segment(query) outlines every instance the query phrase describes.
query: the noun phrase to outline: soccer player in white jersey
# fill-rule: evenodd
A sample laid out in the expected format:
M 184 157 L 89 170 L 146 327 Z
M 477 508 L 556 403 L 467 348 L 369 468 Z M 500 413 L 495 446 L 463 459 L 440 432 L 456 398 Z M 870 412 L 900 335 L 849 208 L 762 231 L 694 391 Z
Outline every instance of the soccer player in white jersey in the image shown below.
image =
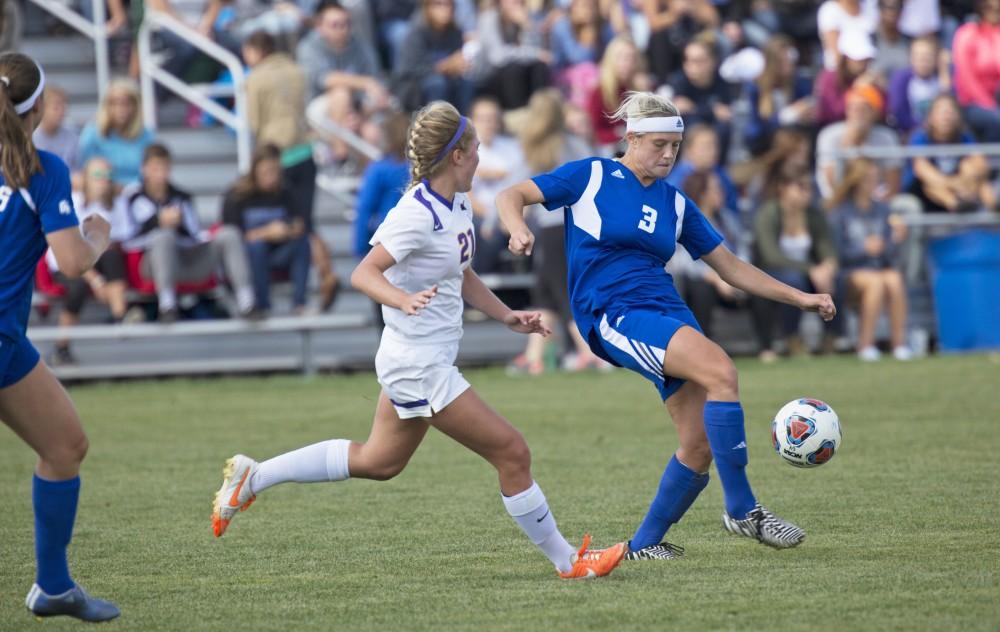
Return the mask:
M 72 401 L 26 336 L 36 264 L 50 246 L 62 273 L 71 278 L 78 277 L 92 267 L 108 246 L 110 225 L 95 214 L 80 223 L 73 208 L 68 167 L 60 158 L 48 152 L 36 150 L 31 135 L 40 122 L 44 105 L 45 76 L 41 66 L 28 56 L 17 53 L 0 54 L 0 420 L 34 450 L 39 456 L 32 483 L 37 578 L 26 598 L 26 607 L 38 617 L 65 615 L 92 622 L 111 620 L 121 614 L 115 604 L 89 596 L 70 576 L 66 552 L 72 536 L 81 485 L 79 471 L 89 444 Z M 12 572 L 15 567 L 6 549 L 2 555 Z
M 431 425 L 480 455 L 497 469 L 503 502 L 509 514 L 556 567 L 559 576 L 567 579 L 606 576 L 620 563 L 626 549 L 623 542 L 603 550 L 590 550 L 588 535 L 577 551 L 561 535 L 542 491 L 531 476 L 529 448 L 518 431 L 480 399 L 454 365 L 462 333 L 463 300 L 518 332 L 548 334 L 537 312 L 512 311 L 487 288 L 470 266 L 476 248 L 468 190 L 478 162 L 478 141 L 473 127 L 452 105 L 441 101 L 431 103 L 416 114 L 409 129 L 407 150 L 412 179 L 408 190 L 370 240 L 373 248 L 352 274 L 352 284 L 383 306 L 385 327 L 375 363 L 381 391 L 370 436 L 362 443 L 339 439 L 314 444 L 259 463 L 240 454 L 226 461 L 223 484 L 214 501 L 213 526 L 216 537 L 223 535 L 236 512 L 247 508 L 261 491 L 282 482 L 342 481 L 351 477 L 386 481 L 402 471 Z
M 542 202 L 549 210 L 565 213 L 569 286 L 575 322 L 597 356 L 638 373 L 655 383 L 676 428 L 680 446 L 667 465 L 647 515 L 631 539 L 626 559 L 670 559 L 683 549 L 661 541 L 669 527 L 681 518 L 708 482 L 708 469 L 714 457 L 725 498 L 724 528 L 780 549 L 798 545 L 805 536 L 800 528 L 776 516 L 758 503 L 746 476 L 747 451 L 736 369 L 723 349 L 704 336 L 664 268 L 679 242 L 695 259 L 702 258 L 725 282 L 749 293 L 818 313 L 827 321 L 837 312 L 829 294 L 807 294 L 780 282 L 731 254 L 720 236 L 689 198 L 664 180 L 671 169 L 681 143 L 684 124 L 673 103 L 653 93 L 630 93 L 613 117 L 626 122 L 627 151 L 620 160 L 593 158 L 568 163 L 552 172 L 521 182 L 501 192 L 496 199 L 500 217 L 510 234 L 509 249 L 516 254 L 530 254 L 535 239 L 523 219 L 523 207 Z

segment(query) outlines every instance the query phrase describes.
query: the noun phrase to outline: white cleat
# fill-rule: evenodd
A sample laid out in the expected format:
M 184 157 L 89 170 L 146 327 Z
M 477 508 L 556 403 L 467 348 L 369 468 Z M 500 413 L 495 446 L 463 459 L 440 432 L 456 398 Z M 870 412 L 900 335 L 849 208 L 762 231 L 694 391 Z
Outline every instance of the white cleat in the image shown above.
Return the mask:
M 909 347 L 901 345 L 894 348 L 893 351 L 893 355 L 896 360 L 905 362 L 913 359 L 914 355 L 912 351 Z
M 216 494 L 213 505 L 212 522 L 214 535 L 219 538 L 224 534 L 230 522 L 237 512 L 246 510 L 256 498 L 251 492 L 249 482 L 250 478 L 259 466 L 257 462 L 246 456 L 238 454 L 227 460 L 224 469 L 224 480 L 222 486 Z
M 762 543 L 775 548 L 791 548 L 800 544 L 805 538 L 805 532 L 799 527 L 788 521 L 777 516 L 758 503 L 747 515 L 745 519 L 734 519 L 725 512 L 722 517 L 722 521 L 726 530 L 734 534 L 755 539 Z
M 858 350 L 857 357 L 863 362 L 878 362 L 881 358 L 881 352 L 875 346 L 868 346 Z

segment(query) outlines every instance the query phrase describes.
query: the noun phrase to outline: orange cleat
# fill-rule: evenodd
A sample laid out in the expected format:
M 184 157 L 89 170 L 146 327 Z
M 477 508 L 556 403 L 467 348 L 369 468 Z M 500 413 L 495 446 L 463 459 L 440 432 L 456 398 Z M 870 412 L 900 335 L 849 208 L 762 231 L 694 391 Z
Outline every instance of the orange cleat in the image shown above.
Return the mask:
M 222 536 L 228 527 L 231 520 L 238 511 L 245 511 L 257 497 L 250 492 L 249 479 L 258 466 L 257 462 L 243 455 L 237 455 L 226 461 L 223 484 L 216 494 L 213 504 L 212 520 L 213 532 L 216 538 Z
M 622 542 L 605 549 L 589 550 L 591 538 L 589 534 L 584 536 L 583 543 L 577 553 L 571 570 L 567 572 L 557 572 L 562 579 L 583 579 L 606 576 L 612 572 L 619 564 L 623 558 L 627 549 L 626 543 Z

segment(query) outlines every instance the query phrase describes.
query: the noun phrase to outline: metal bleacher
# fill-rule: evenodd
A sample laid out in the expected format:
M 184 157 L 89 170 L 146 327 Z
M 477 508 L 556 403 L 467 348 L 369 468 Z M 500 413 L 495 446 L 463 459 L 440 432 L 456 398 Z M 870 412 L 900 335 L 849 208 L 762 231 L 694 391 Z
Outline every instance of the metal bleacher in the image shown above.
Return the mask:
M 34 313 L 29 334 L 44 354 L 59 338 L 70 337 L 79 365 L 54 369 L 62 379 L 80 380 L 151 376 L 286 371 L 300 371 L 308 375 L 321 370 L 371 368 L 377 341 L 372 302 L 349 287 L 348 277 L 355 264 L 352 252 L 353 193 L 350 176 L 320 172 L 315 210 L 317 231 L 331 248 L 334 266 L 344 289 L 331 314 L 298 318 L 282 315 L 288 304 L 289 288 L 279 285 L 274 289 L 275 316 L 260 324 L 238 320 L 184 321 L 176 324 L 102 325 L 107 312 L 91 304 L 84 314 L 84 325 L 65 332 L 51 326 L 51 322 Z M 187 128 L 188 103 L 177 98 L 156 104 L 157 135 L 174 154 L 174 182 L 194 195 L 196 208 L 205 226 L 219 220 L 222 195 L 239 174 L 237 135 L 223 126 Z M 83 35 L 25 36 L 21 49 L 44 65 L 51 85 L 61 86 L 69 95 L 68 121 L 79 128 L 95 117 L 100 86 L 95 80 L 97 61 L 94 41 Z M 524 339 L 496 322 L 469 321 L 459 361 L 467 364 L 505 361 L 523 349 Z M 717 322 L 718 341 L 733 354 L 754 352 L 748 316 L 745 311 L 727 311 Z M 531 275 L 486 275 L 487 284 L 517 306 L 523 306 Z M 933 328 L 933 309 L 926 285 L 911 293 L 911 325 L 926 330 Z M 316 129 L 321 133 L 339 134 L 337 129 Z M 808 320 L 806 329 L 818 331 L 816 323 Z M 314 129 L 321 126 L 309 117 Z M 42 4 L 51 0 L 31 0 Z
M 83 314 L 84 325 L 63 333 L 35 311 L 29 334 L 44 355 L 55 340 L 70 335 L 78 365 L 54 368 L 62 379 L 79 380 L 150 376 L 285 371 L 300 371 L 307 374 L 322 370 L 371 367 L 377 342 L 373 305 L 367 298 L 350 288 L 348 278 L 356 262 L 351 254 L 353 210 L 341 191 L 328 192 L 319 186 L 316 203 L 317 230 L 331 247 L 334 267 L 345 287 L 331 314 L 301 318 L 282 316 L 282 310 L 287 308 L 290 289 L 278 284 L 274 299 L 276 316 L 263 323 L 249 323 L 239 320 L 182 322 L 168 326 L 153 324 L 112 326 L 101 324 L 107 311 L 90 304 Z M 219 220 L 222 194 L 238 176 L 236 139 L 232 133 L 224 127 L 186 128 L 187 104 L 177 98 L 157 104 L 158 136 L 174 154 L 173 180 L 191 193 L 205 226 Z M 80 35 L 30 36 L 23 38 L 22 51 L 38 60 L 46 69 L 50 84 L 63 88 L 69 95 L 68 123 L 79 128 L 94 118 L 98 101 L 93 40 Z M 496 322 L 469 323 L 461 361 L 475 364 L 507 360 L 519 351 L 524 340 Z M 498 288 L 510 279 L 491 279 Z

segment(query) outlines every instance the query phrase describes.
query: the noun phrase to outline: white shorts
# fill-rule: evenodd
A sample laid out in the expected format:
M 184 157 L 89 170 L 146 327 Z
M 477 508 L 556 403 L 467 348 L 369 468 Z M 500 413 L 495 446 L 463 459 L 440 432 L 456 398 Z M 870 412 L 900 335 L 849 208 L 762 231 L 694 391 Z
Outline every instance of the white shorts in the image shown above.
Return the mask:
M 415 344 L 401 341 L 392 336 L 383 334 L 382 340 L 375 358 L 375 365 L 378 381 L 390 399 L 401 419 L 429 417 L 445 408 L 470 386 L 454 364 L 459 346 L 458 341 L 439 345 Z

